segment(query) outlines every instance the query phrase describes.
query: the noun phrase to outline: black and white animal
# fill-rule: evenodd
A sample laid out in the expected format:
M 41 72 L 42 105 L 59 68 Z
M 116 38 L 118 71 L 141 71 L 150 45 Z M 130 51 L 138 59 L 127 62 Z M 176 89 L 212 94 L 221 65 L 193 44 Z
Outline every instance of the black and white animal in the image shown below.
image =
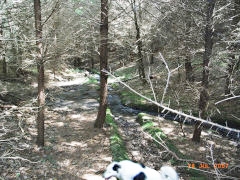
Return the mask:
M 176 172 L 172 167 L 168 166 L 162 166 L 160 172 L 159 172 L 151 168 L 144 166 L 143 164 L 135 163 L 131 161 L 127 160 L 122 160 L 124 161 L 117 162 L 113 162 L 107 166 L 107 168 L 103 175 L 103 177 L 106 179 L 104 180 L 108 180 L 112 177 L 116 177 L 120 180 L 179 180 L 178 176 Z

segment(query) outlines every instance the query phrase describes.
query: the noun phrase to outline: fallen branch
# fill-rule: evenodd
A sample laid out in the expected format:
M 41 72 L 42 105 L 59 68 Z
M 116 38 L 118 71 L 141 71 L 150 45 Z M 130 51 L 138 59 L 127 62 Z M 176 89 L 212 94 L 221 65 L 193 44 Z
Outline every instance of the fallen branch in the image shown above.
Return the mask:
M 156 95 L 151 81 L 150 76 L 150 66 L 149 69 L 147 78 L 150 85 L 151 91 L 152 89 L 153 96 L 155 101 L 157 101 Z
M 6 159 L 21 160 L 26 161 L 32 163 L 37 163 L 39 162 L 34 162 L 19 156 L 9 156 L 14 153 L 9 151 L 11 150 L 4 152 L 0 157 L 0 159 L 3 159 L 1 160 Z
M 165 96 L 166 95 L 170 80 L 171 74 L 171 72 L 168 66 L 168 65 L 165 60 L 161 53 L 159 53 L 160 59 L 160 61 L 161 59 L 163 63 L 164 63 L 168 73 L 167 80 L 164 90 L 162 97 L 161 104 L 163 104 Z
M 170 80 L 171 74 L 182 66 L 182 65 L 179 66 L 171 71 L 166 61 L 161 53 L 159 51 L 159 57 L 160 61 L 161 61 L 163 62 L 168 73 L 167 72 L 168 76 L 167 74 L 167 79 L 166 83 L 162 97 L 161 104 L 163 104 L 165 96 L 166 95 Z
M 26 161 L 30 163 L 37 163 L 39 162 L 34 162 L 30 160 L 23 158 L 19 156 L 12 156 L 14 157 L 8 156 L 3 156 L 5 157 L 0 157 L 0 159 L 8 159 L 19 160 Z
M 1 105 L 0 103 L 0 109 L 17 109 L 18 107 L 19 106 L 13 105 Z
M 177 166 L 179 169 L 180 167 L 193 169 L 197 171 L 214 175 L 218 176 L 217 177 L 217 179 L 225 178 L 230 179 L 236 179 L 236 177 L 228 176 L 224 174 L 223 175 L 215 165 L 215 161 L 213 155 L 213 151 L 212 146 L 211 144 L 209 148 L 210 152 L 210 156 L 213 168 L 214 168 L 214 171 L 208 171 L 198 168 L 193 168 L 189 167 L 189 162 L 190 164 L 193 163 L 204 164 L 208 164 L 208 163 L 201 161 L 199 161 L 191 159 L 187 159 L 181 158 L 174 152 L 170 150 L 162 138 L 158 135 L 157 134 L 157 139 L 153 137 L 148 133 L 143 130 L 143 128 L 141 128 L 142 133 L 149 137 L 150 138 L 156 143 L 160 145 L 162 147 L 170 154 L 175 158 L 176 158 L 176 160 L 184 162 L 188 164 L 188 166 Z M 239 167 L 237 166 L 233 167 L 235 168 L 235 169 Z M 230 170 L 234 170 L 233 168 Z
M 150 138 L 156 143 L 158 144 L 162 147 L 176 159 L 176 160 L 189 163 L 191 162 L 191 163 L 193 162 L 201 164 L 201 163 L 205 163 L 205 162 L 193 160 L 191 159 L 184 159 L 178 156 L 175 152 L 171 151 L 164 141 L 160 136 L 161 135 L 156 134 L 157 138 L 155 138 L 149 134 L 150 133 L 144 131 L 142 127 L 141 129 L 142 133 L 149 137 Z
M 161 103 L 159 103 L 143 95 L 132 88 L 128 85 L 112 74 L 106 70 L 102 70 L 103 72 L 112 77 L 116 80 L 121 84 L 128 88 L 129 90 L 143 98 L 148 101 L 159 107 L 160 107 L 164 110 L 161 112 L 169 111 L 167 112 L 171 112 L 175 114 L 183 117 L 187 120 L 188 119 L 194 120 L 200 122 L 200 125 L 204 123 L 209 125 L 211 128 L 215 126 L 216 127 L 228 131 L 228 134 L 230 134 L 230 132 L 234 132 L 237 133 L 237 136 L 240 137 L 240 130 L 228 127 L 215 123 L 211 122 L 207 120 L 202 119 L 198 117 L 193 116 L 182 112 L 180 112 L 176 110 L 166 106 Z
M 196 170 L 200 172 L 203 172 L 204 174 L 208 173 L 209 174 L 213 174 L 214 176 L 215 172 L 209 171 L 203 169 L 191 168 L 192 169 Z M 228 176 L 223 174 L 222 173 L 221 178 L 225 178 L 230 180 L 231 179 L 236 180 L 236 177 Z M 178 168 L 188 168 L 190 167 L 184 166 L 178 166 Z
M 220 172 L 216 166 L 215 165 L 215 161 L 213 153 L 213 144 L 209 144 L 208 149 L 209 147 L 211 161 L 212 163 L 212 165 L 214 168 L 215 175 L 217 176 L 217 179 L 220 179 Z
M 215 103 L 215 105 L 216 105 L 223 102 L 237 98 L 240 98 L 240 95 L 236 96 L 234 96 L 232 97 L 226 98 Z

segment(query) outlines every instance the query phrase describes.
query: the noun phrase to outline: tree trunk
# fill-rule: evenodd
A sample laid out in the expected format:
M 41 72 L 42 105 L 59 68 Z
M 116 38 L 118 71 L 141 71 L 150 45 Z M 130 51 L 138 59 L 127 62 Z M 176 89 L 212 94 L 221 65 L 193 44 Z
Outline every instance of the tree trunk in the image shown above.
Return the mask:
M 5 42 L 1 40 L 0 43 L 0 52 L 2 59 L 2 71 L 5 77 L 7 74 L 7 64 L 5 56 L 5 51 L 6 53 L 5 48 L 6 50 L 4 43 Z M 3 35 L 3 21 L 1 16 L 3 15 L 0 15 L 0 36 L 2 39 Z
M 94 56 L 95 52 L 94 47 L 95 46 L 94 37 L 93 33 L 92 34 L 90 38 L 91 39 L 90 42 L 91 42 L 90 45 L 90 58 L 91 70 L 94 70 L 94 66 L 95 64 L 94 60 L 95 54 Z M 90 26 L 90 27 L 92 31 L 92 32 L 96 31 L 95 30 L 93 26 Z
M 5 56 L 5 53 L 3 53 L 3 64 L 2 62 L 3 73 L 6 78 L 7 75 L 7 64 Z
M 154 48 L 154 44 L 153 43 L 155 42 L 152 42 L 150 46 L 151 47 L 150 60 L 150 64 L 154 64 L 154 50 L 155 52 Z
M 205 42 L 205 49 L 203 57 L 203 65 L 202 78 L 202 82 L 201 86 L 202 86 L 200 93 L 199 106 L 199 114 L 201 118 L 206 119 L 207 115 L 207 110 L 209 99 L 208 87 L 209 81 L 209 64 L 212 53 L 213 43 L 213 12 L 215 5 L 215 0 L 209 0 L 207 3 L 207 14 L 206 19 L 205 36 L 204 34 Z M 194 133 L 193 134 L 192 140 L 196 142 L 200 142 L 202 128 L 200 122 L 197 122 L 195 125 Z
M 138 56 L 138 70 L 140 78 L 144 80 L 146 76 L 145 73 L 144 65 L 143 60 L 142 47 L 142 43 L 140 29 L 138 22 L 136 8 L 136 4 L 135 0 L 133 0 L 132 4 L 132 8 L 134 15 L 134 20 L 136 31 L 136 39 L 138 54 L 137 52 Z
M 37 142 L 36 142 L 38 146 L 44 146 L 44 119 L 45 99 L 45 94 L 44 75 L 44 64 L 43 57 L 42 38 L 42 32 L 41 13 L 41 4 L 40 0 L 34 0 L 34 8 L 35 20 L 36 40 L 36 44 L 37 48 L 36 51 L 37 59 L 38 79 L 38 105 L 37 124 Z
M 225 94 L 226 96 L 230 96 L 232 95 L 231 90 L 232 81 L 232 77 L 234 69 L 235 55 L 230 55 L 230 59 L 227 66 L 227 76 L 225 80 Z
M 185 60 L 185 66 L 186 80 L 190 82 L 193 82 L 194 80 L 193 69 L 190 58 L 188 55 Z
M 190 49 L 188 45 L 186 45 L 185 48 L 186 57 L 185 58 L 185 68 L 186 80 L 190 82 L 194 82 L 193 68 L 192 65 L 190 53 Z M 188 38 L 191 37 L 191 33 L 192 21 L 190 17 L 190 20 L 187 14 L 186 20 L 187 19 L 188 19 L 186 23 L 186 37 L 188 42 L 192 41 Z
M 101 16 L 100 35 L 100 41 L 101 39 L 100 46 L 100 101 L 98 113 L 97 118 L 94 125 L 95 128 L 102 128 L 105 121 L 106 116 L 107 102 L 107 79 L 108 77 L 106 73 L 102 72 L 103 69 L 107 70 L 108 68 L 108 0 L 101 0 Z

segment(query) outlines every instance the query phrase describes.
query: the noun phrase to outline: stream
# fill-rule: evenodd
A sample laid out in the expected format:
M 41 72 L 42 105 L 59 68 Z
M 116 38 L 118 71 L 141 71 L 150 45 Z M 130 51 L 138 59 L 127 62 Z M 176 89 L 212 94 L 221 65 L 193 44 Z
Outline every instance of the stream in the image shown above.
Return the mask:
M 196 122 L 195 120 L 189 120 L 185 121 L 184 118 L 182 118 L 176 117 L 176 115 L 172 113 L 166 113 L 168 114 L 153 112 L 155 111 L 148 111 L 135 109 L 127 106 L 123 105 L 117 91 L 116 91 L 111 88 L 109 88 L 108 103 L 111 108 L 111 110 L 117 120 L 119 116 L 120 117 L 123 118 L 121 117 L 127 116 L 128 118 L 131 117 L 130 119 L 136 119 L 137 114 L 141 113 L 141 112 L 158 117 L 162 117 L 167 120 L 175 121 L 180 122 L 185 124 L 183 125 L 189 125 L 193 126 Z M 216 127 L 212 127 L 209 125 L 205 123 L 203 123 L 202 126 L 206 129 L 210 129 L 217 132 L 214 132 L 224 137 L 226 137 L 235 141 L 239 142 L 240 140 L 240 134 L 232 131 L 230 132 L 224 129 Z

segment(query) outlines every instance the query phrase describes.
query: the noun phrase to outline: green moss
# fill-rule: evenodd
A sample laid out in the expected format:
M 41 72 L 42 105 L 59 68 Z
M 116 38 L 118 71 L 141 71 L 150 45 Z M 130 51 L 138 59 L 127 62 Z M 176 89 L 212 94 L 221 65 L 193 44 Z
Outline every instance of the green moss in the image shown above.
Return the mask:
M 153 126 L 153 121 L 152 123 L 153 119 L 153 118 L 145 113 L 139 113 L 136 120 L 137 120 L 137 121 L 140 125 L 144 125 L 142 124 L 147 121 L 148 122 L 150 123 L 145 123 L 144 127 L 142 128 L 148 128 L 149 126 Z
M 112 153 L 113 159 L 115 161 L 119 161 L 129 159 L 126 148 L 122 139 L 118 131 L 118 127 L 116 123 L 114 121 L 113 116 L 110 109 L 108 108 L 106 111 L 106 117 L 105 121 L 111 128 L 110 144 L 110 148 Z
M 117 83 L 111 83 L 111 87 L 114 89 L 118 89 L 119 88 L 119 84 Z
M 144 113 L 139 113 L 137 119 L 138 123 L 139 121 L 141 126 L 142 126 L 143 130 L 149 133 L 152 137 L 158 141 L 164 141 L 165 145 L 166 144 L 170 151 L 174 152 L 178 157 L 182 158 L 186 158 L 177 148 L 167 136 L 160 128 L 156 127 L 153 121 L 152 122 L 153 118 L 150 116 Z

